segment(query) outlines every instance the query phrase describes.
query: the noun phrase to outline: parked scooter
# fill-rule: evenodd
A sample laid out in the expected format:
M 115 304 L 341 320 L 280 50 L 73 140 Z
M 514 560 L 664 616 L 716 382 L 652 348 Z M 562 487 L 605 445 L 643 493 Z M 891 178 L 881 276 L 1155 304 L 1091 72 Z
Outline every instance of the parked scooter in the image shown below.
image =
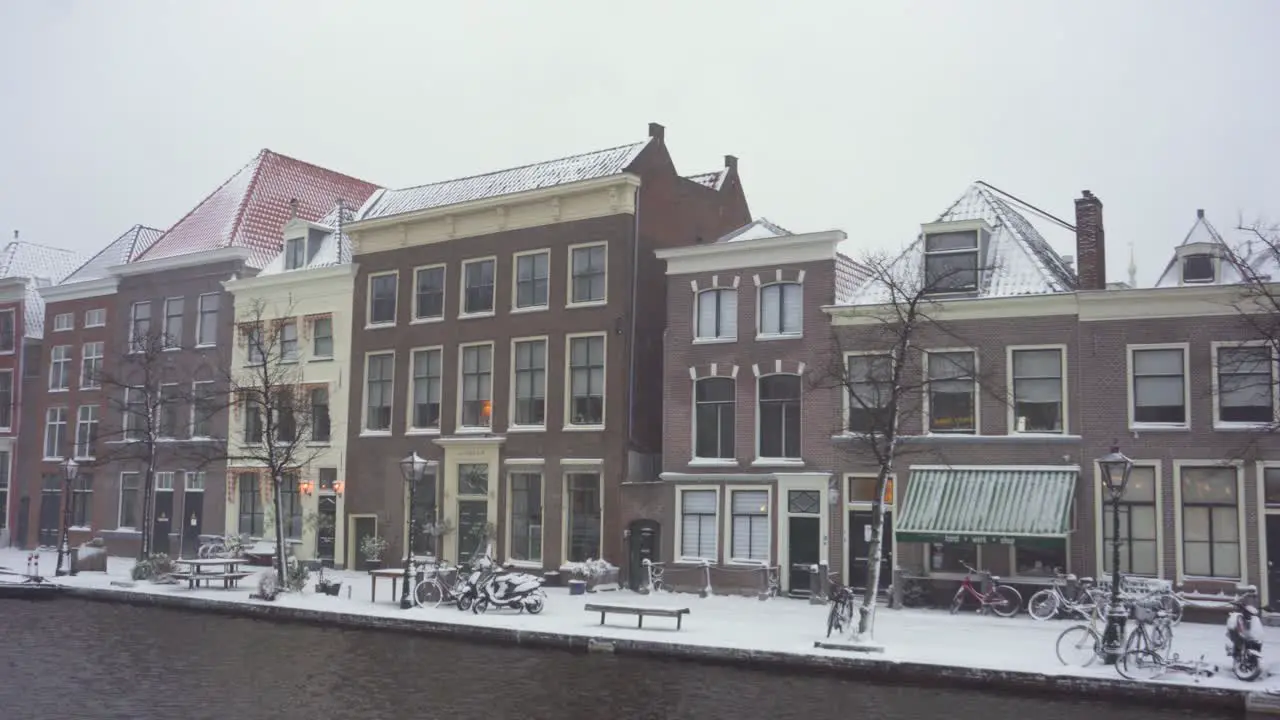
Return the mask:
M 484 612 L 491 606 L 526 611 L 532 614 L 539 614 L 545 606 L 546 595 L 542 587 L 545 579 L 528 573 L 509 572 L 501 569 L 486 558 L 485 560 L 493 570 L 478 583 L 477 599 L 472 605 L 472 611 L 478 613 Z
M 1251 593 L 1231 603 L 1236 610 L 1229 613 L 1226 621 L 1227 653 L 1232 659 L 1232 669 L 1236 677 L 1245 681 L 1253 681 L 1259 678 L 1263 672 L 1261 622 L 1258 610 L 1249 603 Z
M 456 607 L 461 611 L 472 610 L 480 595 L 480 589 L 492 572 L 492 563 L 486 563 L 487 558 L 481 557 L 471 564 L 471 569 L 464 575 L 460 574 L 464 571 L 459 567 L 460 579 L 455 589 Z

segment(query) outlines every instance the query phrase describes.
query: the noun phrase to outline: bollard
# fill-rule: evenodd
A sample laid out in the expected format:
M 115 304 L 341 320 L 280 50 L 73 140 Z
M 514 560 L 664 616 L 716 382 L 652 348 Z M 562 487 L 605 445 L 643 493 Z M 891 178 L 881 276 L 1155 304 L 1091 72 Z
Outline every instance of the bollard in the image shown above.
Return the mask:
M 892 578 L 891 609 L 899 610 L 903 608 L 903 602 L 904 592 L 903 588 L 904 574 L 899 568 L 894 568 Z
M 811 572 L 810 577 L 810 604 L 818 605 L 822 605 L 826 604 L 827 600 L 829 581 L 826 564 L 810 565 Z

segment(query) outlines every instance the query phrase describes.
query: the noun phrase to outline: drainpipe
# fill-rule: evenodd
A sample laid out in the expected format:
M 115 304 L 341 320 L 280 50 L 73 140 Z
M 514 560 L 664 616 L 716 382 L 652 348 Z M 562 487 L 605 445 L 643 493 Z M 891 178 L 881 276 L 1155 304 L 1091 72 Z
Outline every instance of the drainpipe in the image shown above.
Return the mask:
M 636 402 L 636 340 L 638 293 L 638 282 L 640 275 L 640 247 L 641 243 L 640 232 L 640 187 L 635 187 L 633 243 L 632 282 L 630 304 L 630 326 L 628 374 L 629 378 L 628 413 L 628 452 L 634 443 L 634 418 Z M 631 469 L 628 464 L 628 475 Z

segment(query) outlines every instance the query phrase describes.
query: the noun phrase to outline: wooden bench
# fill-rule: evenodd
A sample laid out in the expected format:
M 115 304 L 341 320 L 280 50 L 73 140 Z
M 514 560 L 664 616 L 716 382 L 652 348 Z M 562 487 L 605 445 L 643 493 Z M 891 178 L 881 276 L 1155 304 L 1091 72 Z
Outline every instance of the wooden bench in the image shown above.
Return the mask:
M 178 572 L 169 574 L 173 578 L 187 581 L 190 589 L 195 589 L 203 582 L 207 588 L 212 581 L 222 581 L 224 589 L 231 589 L 237 586 L 239 581 L 253 573 L 236 571 L 238 572 L 210 573 Z
M 645 616 L 673 618 L 677 619 L 677 630 L 682 629 L 682 617 L 690 613 L 689 608 L 663 608 L 626 605 L 586 604 L 583 609 L 589 612 L 599 612 L 601 617 L 600 625 L 605 624 L 606 615 L 612 613 L 638 616 L 638 628 L 643 628 L 643 620 Z

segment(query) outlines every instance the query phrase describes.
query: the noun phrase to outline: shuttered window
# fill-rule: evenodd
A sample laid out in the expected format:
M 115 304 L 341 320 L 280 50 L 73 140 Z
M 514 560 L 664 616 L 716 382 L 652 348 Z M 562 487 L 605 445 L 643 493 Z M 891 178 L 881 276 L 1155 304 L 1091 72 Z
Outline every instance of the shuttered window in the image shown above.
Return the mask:
M 769 554 L 771 536 L 769 517 L 769 494 L 767 490 L 736 490 L 731 492 L 730 504 L 732 521 L 731 534 L 731 561 L 746 561 L 767 562 Z
M 681 497 L 681 542 L 680 555 L 681 559 L 717 560 L 717 524 L 716 520 L 717 494 L 715 490 L 683 490 Z

